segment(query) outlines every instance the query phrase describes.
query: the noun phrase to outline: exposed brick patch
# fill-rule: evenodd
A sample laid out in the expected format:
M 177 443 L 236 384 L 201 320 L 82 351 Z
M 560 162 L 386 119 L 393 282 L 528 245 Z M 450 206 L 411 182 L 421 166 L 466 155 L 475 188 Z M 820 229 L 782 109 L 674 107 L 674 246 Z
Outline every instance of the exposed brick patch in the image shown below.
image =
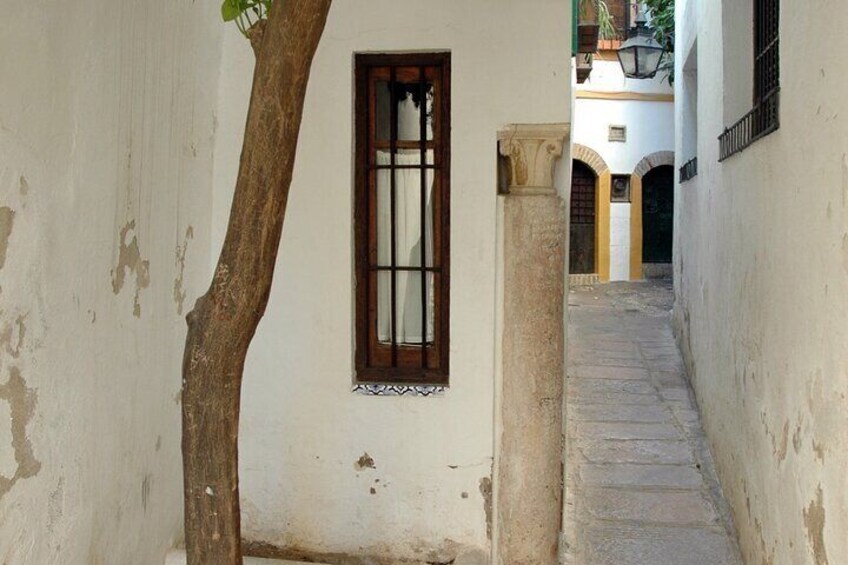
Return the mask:
M 633 173 L 634 176 L 643 177 L 651 170 L 660 166 L 667 165 L 674 166 L 675 162 L 675 155 L 673 151 L 660 151 L 651 154 L 642 159 L 636 167 Z
M 579 144 L 573 144 L 572 153 L 572 158 L 583 162 L 593 170 L 598 177 L 610 170 L 608 166 L 601 156 L 597 152 L 586 146 Z

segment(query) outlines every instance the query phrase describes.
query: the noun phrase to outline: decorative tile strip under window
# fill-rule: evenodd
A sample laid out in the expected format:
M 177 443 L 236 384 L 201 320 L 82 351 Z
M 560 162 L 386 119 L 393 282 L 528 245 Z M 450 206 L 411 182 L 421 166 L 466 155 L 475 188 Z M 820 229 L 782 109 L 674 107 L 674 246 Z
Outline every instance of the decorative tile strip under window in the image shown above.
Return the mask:
M 696 176 L 698 172 L 697 167 L 697 157 L 694 157 L 685 163 L 679 170 L 679 181 L 682 183 L 692 179 Z
M 443 386 L 419 386 L 397 385 L 375 384 L 357 384 L 352 387 L 352 392 L 367 396 L 373 396 L 396 397 L 400 396 L 415 397 L 430 397 L 443 396 L 447 389 Z

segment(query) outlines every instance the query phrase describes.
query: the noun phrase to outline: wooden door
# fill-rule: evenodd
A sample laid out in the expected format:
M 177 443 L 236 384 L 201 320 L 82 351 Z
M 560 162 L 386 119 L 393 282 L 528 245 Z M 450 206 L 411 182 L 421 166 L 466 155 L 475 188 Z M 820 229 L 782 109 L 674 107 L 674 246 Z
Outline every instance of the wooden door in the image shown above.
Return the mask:
M 586 165 L 576 159 L 573 163 L 570 213 L 570 239 L 569 274 L 595 274 L 596 208 L 596 199 L 597 179 L 593 171 Z
M 648 172 L 643 179 L 643 263 L 671 263 L 672 259 L 674 202 L 674 168 L 666 165 L 655 168 Z

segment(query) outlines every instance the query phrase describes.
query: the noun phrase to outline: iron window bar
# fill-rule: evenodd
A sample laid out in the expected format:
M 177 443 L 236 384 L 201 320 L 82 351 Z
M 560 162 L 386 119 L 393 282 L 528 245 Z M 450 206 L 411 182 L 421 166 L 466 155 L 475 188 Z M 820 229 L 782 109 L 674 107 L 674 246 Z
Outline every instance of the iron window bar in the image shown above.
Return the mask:
M 719 161 L 723 161 L 744 150 L 758 140 L 779 129 L 779 96 L 780 90 L 778 86 L 749 112 L 732 126 L 728 128 L 719 136 L 720 148 L 720 154 Z
M 421 281 L 421 319 L 422 323 L 421 334 L 421 367 L 426 370 L 428 365 L 427 360 L 427 267 L 426 254 L 427 250 L 426 243 L 427 232 L 426 227 L 426 188 L 427 178 L 426 169 L 420 169 L 420 180 L 420 263 L 421 269 L 420 273 Z M 420 163 L 425 165 L 427 152 L 427 90 L 426 71 L 424 66 L 419 66 L 420 105 L 419 117 Z
M 756 0 L 754 7 L 754 108 L 732 126 L 724 131 L 719 138 L 720 146 L 720 154 L 719 161 L 723 161 L 736 154 L 741 152 L 758 140 L 779 129 L 779 97 L 780 91 L 779 38 L 780 0 Z
M 682 183 L 692 179 L 696 176 L 698 172 L 697 165 L 697 157 L 694 157 L 681 166 L 679 170 L 679 182 Z
M 389 83 L 390 93 L 390 164 L 393 169 L 396 164 L 397 141 L 398 135 L 398 101 L 396 85 L 396 69 L 393 65 L 390 69 L 390 79 Z M 397 271 L 391 270 L 391 290 L 390 294 L 391 308 L 390 324 L 391 340 L 391 367 L 398 367 L 397 318 Z M 391 255 L 390 262 L 392 267 L 396 267 L 397 248 L 396 225 L 397 227 L 396 176 L 394 171 L 390 169 L 390 218 L 391 228 L 390 239 Z

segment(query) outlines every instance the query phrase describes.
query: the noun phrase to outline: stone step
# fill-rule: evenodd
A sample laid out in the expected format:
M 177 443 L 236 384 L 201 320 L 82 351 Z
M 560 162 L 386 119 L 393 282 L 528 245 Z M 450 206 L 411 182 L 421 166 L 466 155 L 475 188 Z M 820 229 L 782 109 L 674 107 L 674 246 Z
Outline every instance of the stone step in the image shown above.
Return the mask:
M 249 557 L 244 557 L 244 565 L 297 565 L 305 563 L 305 562 Z M 166 557 L 164 565 L 186 565 L 186 555 L 185 550 L 175 550 L 168 553 Z M 326 564 L 314 563 L 310 565 L 328 565 Z

